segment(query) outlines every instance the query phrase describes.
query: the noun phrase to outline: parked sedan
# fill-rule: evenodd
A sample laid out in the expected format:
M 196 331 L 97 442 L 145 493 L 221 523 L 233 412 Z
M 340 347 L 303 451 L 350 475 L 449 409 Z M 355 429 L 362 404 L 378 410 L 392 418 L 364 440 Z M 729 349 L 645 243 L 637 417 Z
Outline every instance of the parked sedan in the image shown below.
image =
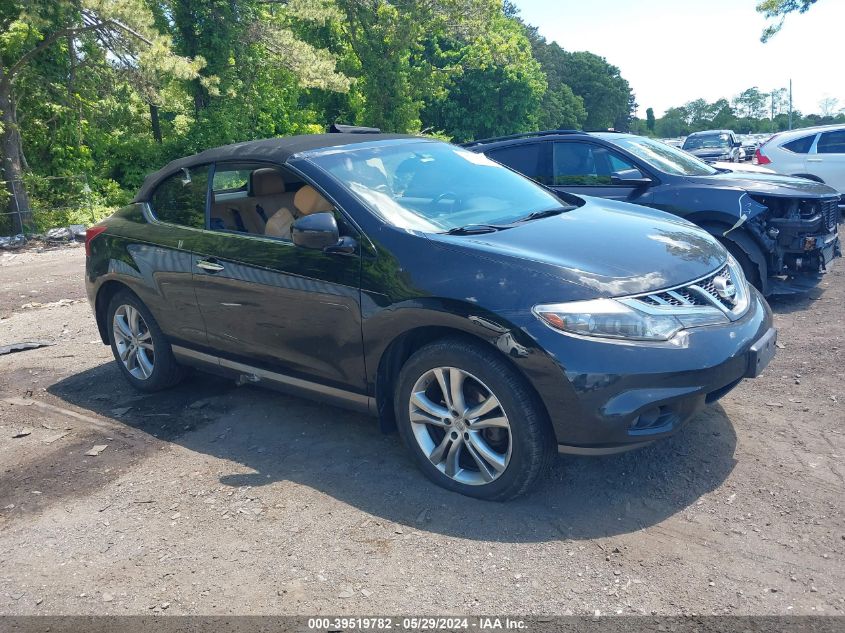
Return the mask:
M 758 148 L 754 158 L 754 163 L 772 169 L 778 173 L 799 176 L 827 184 L 835 189 L 841 194 L 845 195 L 845 125 L 836 125 L 807 128 L 776 134 Z
M 834 258 L 840 255 L 838 193 L 830 187 L 803 179 L 743 172 L 739 164 L 732 164 L 731 169 L 719 169 L 662 142 L 629 134 L 547 131 L 473 142 L 466 145 L 469 150 L 480 152 L 548 186 L 556 192 L 598 196 L 645 205 L 676 214 L 698 224 L 722 242 L 741 264 L 748 278 L 766 295 L 799 292 L 815 285 Z
M 672 215 L 619 202 L 555 194 L 484 156 L 432 139 L 385 135 L 331 134 L 240 143 L 175 161 L 146 179 L 133 203 L 88 231 L 86 246 L 87 289 L 102 340 L 110 345 L 123 376 L 139 390 L 151 392 L 174 385 L 188 365 L 356 408 L 379 416 L 384 430 L 396 426 L 421 470 L 437 484 L 468 495 L 501 501 L 529 490 L 557 451 L 601 454 L 633 448 L 673 434 L 706 404 L 716 401 L 747 377 L 758 376 L 774 353 L 776 335 L 767 303 L 745 279 L 741 266 L 705 231 Z

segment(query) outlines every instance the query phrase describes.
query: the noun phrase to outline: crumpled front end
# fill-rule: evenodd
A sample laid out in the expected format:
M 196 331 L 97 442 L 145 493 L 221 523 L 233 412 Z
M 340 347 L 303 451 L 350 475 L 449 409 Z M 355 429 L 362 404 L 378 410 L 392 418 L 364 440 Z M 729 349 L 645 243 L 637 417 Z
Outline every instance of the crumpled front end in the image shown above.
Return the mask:
M 754 236 L 763 249 L 766 258 L 770 277 L 781 277 L 785 280 L 801 276 L 816 276 L 825 271 L 834 258 L 842 255 L 838 231 L 841 214 L 838 197 L 816 198 L 796 198 L 747 194 L 743 211 L 747 218 L 745 226 Z M 777 284 L 772 288 L 777 292 Z

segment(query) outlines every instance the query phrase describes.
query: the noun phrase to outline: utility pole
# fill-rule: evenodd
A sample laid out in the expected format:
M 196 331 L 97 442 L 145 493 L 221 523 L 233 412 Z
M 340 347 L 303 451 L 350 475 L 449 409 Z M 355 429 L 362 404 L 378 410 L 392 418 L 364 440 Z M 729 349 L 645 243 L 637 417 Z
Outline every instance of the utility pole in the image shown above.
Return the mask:
M 775 94 L 778 89 L 773 89 L 770 96 L 771 98 L 771 131 L 774 132 L 775 130 Z
M 788 129 L 792 131 L 793 102 L 792 81 L 790 77 L 789 84 L 789 114 Z

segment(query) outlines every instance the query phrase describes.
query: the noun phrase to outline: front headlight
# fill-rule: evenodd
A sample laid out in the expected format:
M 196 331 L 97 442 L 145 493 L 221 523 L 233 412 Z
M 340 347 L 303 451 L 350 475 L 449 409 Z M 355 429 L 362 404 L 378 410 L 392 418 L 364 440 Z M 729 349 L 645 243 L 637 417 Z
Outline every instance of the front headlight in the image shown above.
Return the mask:
M 684 328 L 684 324 L 673 315 L 651 315 L 625 305 L 613 299 L 596 299 L 585 301 L 538 305 L 534 307 L 534 313 L 544 322 L 555 329 L 578 335 L 619 339 L 665 341 L 670 339 L 679 331 Z
M 744 316 L 750 304 L 749 286 L 739 263 L 728 253 L 727 265 L 715 273 L 684 285 L 640 295 L 541 305 L 534 306 L 533 313 L 547 325 L 561 332 L 582 336 L 647 341 L 668 341 L 681 330 L 708 326 L 725 325 Z

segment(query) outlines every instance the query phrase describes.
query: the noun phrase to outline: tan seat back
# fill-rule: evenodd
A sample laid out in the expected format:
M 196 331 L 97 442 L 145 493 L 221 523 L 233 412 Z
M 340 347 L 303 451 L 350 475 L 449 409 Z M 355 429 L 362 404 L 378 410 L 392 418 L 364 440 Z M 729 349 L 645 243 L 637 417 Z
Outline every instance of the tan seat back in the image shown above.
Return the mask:
M 264 230 L 264 234 L 268 236 L 277 237 L 289 240 L 291 239 L 291 231 L 294 220 L 292 213 L 287 208 L 279 208 L 269 219 Z
M 331 203 L 327 200 L 315 189 L 309 185 L 305 185 L 296 192 L 294 199 L 294 206 L 300 215 L 309 215 L 315 213 L 332 211 L 334 208 Z
M 294 193 L 287 193 L 284 177 L 281 171 L 272 167 L 257 169 L 253 171 L 250 177 L 249 191 L 257 212 L 259 208 L 267 219 L 266 225 L 261 232 L 265 235 L 290 239 L 290 228 L 294 220 L 293 213 Z

